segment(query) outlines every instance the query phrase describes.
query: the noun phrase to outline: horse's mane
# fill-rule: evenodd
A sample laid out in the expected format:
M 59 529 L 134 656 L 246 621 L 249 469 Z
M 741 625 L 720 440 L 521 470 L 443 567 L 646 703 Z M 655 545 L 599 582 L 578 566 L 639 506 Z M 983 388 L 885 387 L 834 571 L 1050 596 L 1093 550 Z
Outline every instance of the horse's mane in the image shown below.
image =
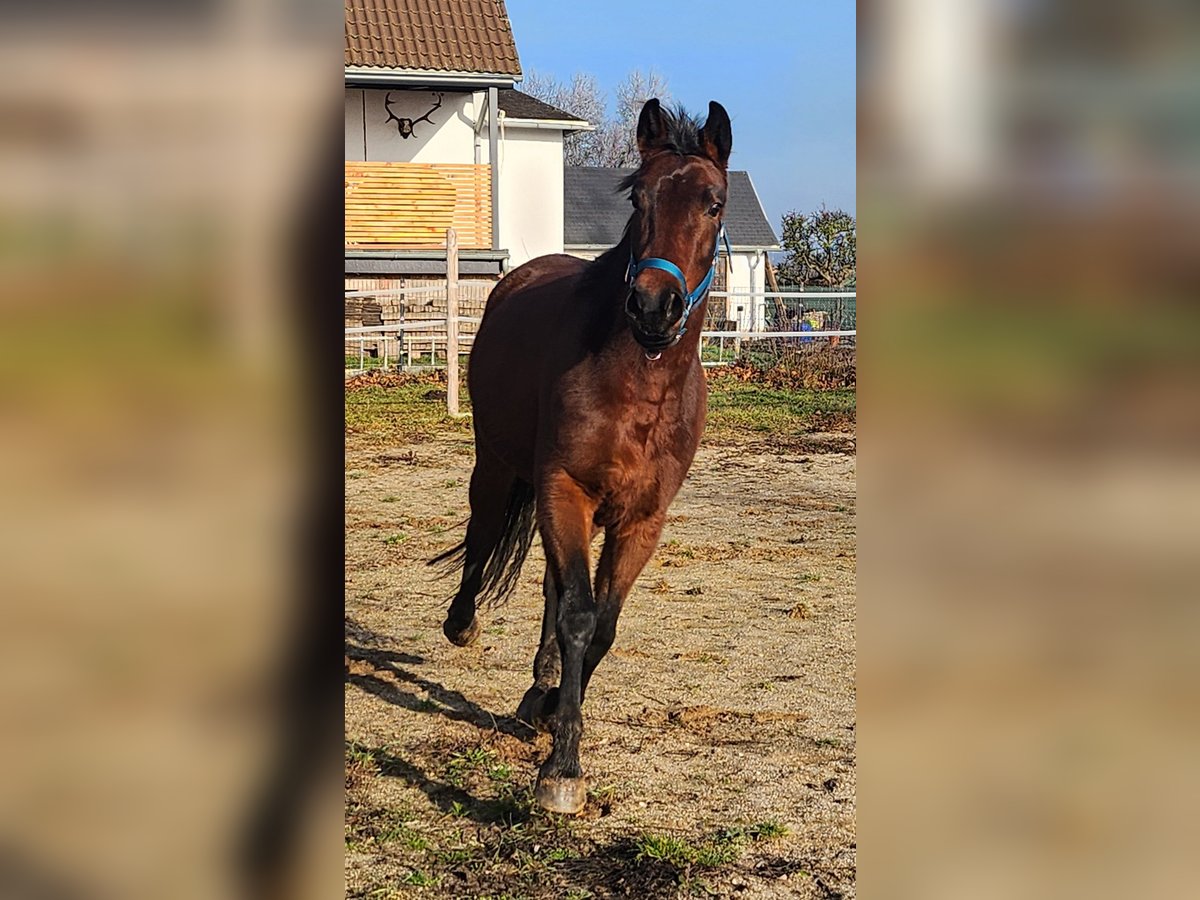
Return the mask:
M 703 155 L 704 151 L 701 137 L 702 123 L 677 103 L 672 108 L 662 108 L 662 120 L 666 132 L 659 140 L 655 148 L 655 152 L 670 152 L 681 156 L 692 155 Z M 620 181 L 618 189 L 625 192 L 629 191 L 637 181 L 642 171 L 640 167 Z
M 627 222 L 621 238 L 617 244 L 590 262 L 583 271 L 579 282 L 582 298 L 590 310 L 590 320 L 587 331 L 587 342 L 591 351 L 596 352 L 604 345 L 616 323 L 619 305 L 612 302 L 615 287 L 623 284 L 630 257 L 630 245 L 629 222 Z

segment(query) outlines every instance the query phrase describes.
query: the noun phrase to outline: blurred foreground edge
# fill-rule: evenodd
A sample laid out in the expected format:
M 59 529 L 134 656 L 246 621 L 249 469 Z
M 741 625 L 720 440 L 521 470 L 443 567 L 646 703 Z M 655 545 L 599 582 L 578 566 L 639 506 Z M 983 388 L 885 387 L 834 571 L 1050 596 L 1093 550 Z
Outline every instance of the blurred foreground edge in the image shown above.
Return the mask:
M 860 4 L 860 264 L 859 541 L 860 885 L 863 896 L 950 898 L 1182 896 L 1197 883 L 1194 822 L 1200 782 L 1196 767 L 1200 556 L 1194 548 L 1200 525 L 1200 158 L 1200 14 L 1193 3 L 968 2 Z

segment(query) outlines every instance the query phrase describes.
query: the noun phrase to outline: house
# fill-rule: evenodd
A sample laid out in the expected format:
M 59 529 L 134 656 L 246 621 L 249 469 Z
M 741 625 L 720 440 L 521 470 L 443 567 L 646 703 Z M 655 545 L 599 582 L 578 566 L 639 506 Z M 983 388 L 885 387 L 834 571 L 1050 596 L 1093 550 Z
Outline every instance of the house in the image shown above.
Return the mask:
M 708 310 L 709 327 L 719 328 L 736 326 L 736 330 L 761 330 L 765 327 L 766 305 L 761 295 L 766 289 L 767 252 L 781 249 L 748 173 L 744 171 L 730 171 L 724 221 L 732 253 L 731 260 L 724 246 L 720 250 L 713 291 L 729 291 L 728 299 L 718 296 L 710 299 Z M 584 258 L 594 258 L 620 241 L 631 211 L 627 193 L 620 190 L 620 183 L 633 169 L 585 167 L 566 167 L 564 175 L 564 252 Z
M 510 23 L 501 0 L 345 0 L 345 93 L 346 289 L 381 290 L 445 276 L 445 229 L 453 226 L 458 236 L 461 278 L 481 304 L 488 288 L 507 270 L 535 256 L 562 251 L 563 135 L 593 127 L 587 122 L 514 90 L 522 74 Z

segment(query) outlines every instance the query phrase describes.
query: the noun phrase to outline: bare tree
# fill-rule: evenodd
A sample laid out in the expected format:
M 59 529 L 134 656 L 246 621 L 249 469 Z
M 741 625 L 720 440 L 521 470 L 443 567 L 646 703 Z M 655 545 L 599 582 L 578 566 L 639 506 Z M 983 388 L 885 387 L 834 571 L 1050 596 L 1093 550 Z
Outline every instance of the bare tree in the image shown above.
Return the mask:
M 635 135 L 637 120 L 644 102 L 653 97 L 669 103 L 670 93 L 666 80 L 654 72 L 645 73 L 635 69 L 616 87 L 616 113 L 610 115 L 608 97 L 593 75 L 577 72 L 569 84 L 538 72 L 529 73 L 520 86 L 523 91 L 556 107 L 586 120 L 595 126 L 595 130 L 568 135 L 564 141 L 564 163 L 569 166 L 631 167 L 639 164 Z
M 602 127 L 607 118 L 607 98 L 593 75 L 577 72 L 568 85 L 551 76 L 534 71 L 528 74 L 522 82 L 521 89 L 526 93 L 589 122 L 598 128 L 593 132 L 579 132 L 568 136 L 564 143 L 564 163 L 569 166 L 596 165 L 601 164 L 591 161 L 601 157 L 601 147 L 603 143 Z
M 636 125 L 642 108 L 646 101 L 657 97 L 666 106 L 672 99 L 666 79 L 652 70 L 646 74 L 636 68 L 616 87 L 616 114 L 612 124 L 609 157 L 610 161 L 605 164 L 620 167 L 636 167 L 641 163 L 636 143 Z

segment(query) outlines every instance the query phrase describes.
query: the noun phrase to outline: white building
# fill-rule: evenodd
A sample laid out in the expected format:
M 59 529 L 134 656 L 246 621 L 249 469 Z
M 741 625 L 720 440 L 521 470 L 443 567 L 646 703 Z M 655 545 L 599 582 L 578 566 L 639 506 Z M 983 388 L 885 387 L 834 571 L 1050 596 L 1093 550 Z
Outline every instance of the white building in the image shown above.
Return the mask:
M 346 266 L 347 287 L 382 289 L 402 279 L 445 274 L 444 234 L 448 226 L 457 230 L 461 277 L 494 280 L 513 267 L 541 254 L 562 252 L 563 135 L 592 127 L 589 123 L 512 89 L 522 72 L 503 3 L 490 0 L 347 0 L 345 66 Z
M 569 133 L 593 129 L 590 123 L 514 89 L 523 73 L 503 3 L 491 0 L 346 0 L 345 88 L 346 290 L 381 291 L 385 321 L 403 316 L 391 289 L 445 276 L 445 229 L 453 226 L 459 239 L 459 275 L 465 282 L 464 315 L 478 314 L 492 284 L 506 272 L 536 256 L 564 251 L 589 259 L 618 243 L 631 208 L 616 184 L 631 170 L 563 167 L 563 138 Z M 780 248 L 747 172 L 731 171 L 725 221 L 733 252 L 730 260 L 722 247 L 714 290 L 729 289 L 731 297 L 710 299 L 709 312 L 717 327 L 763 328 L 765 311 L 761 293 L 766 287 L 767 252 Z

